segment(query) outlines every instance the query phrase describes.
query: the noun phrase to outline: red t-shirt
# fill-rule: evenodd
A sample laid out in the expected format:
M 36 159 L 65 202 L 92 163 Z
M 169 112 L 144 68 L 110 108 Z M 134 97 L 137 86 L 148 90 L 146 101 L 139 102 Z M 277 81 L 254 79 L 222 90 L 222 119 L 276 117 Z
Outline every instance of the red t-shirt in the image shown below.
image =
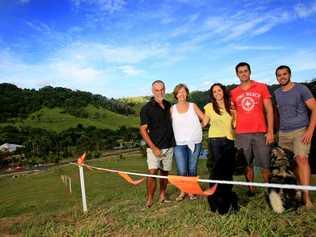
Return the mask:
M 265 117 L 265 111 L 263 101 L 272 97 L 266 85 L 255 81 L 251 81 L 251 85 L 249 89 L 244 90 L 239 86 L 235 88 L 231 91 L 231 99 L 234 106 L 236 110 L 237 115 L 236 124 L 236 133 L 260 133 L 260 132 L 264 133 L 267 131 L 267 127 Z

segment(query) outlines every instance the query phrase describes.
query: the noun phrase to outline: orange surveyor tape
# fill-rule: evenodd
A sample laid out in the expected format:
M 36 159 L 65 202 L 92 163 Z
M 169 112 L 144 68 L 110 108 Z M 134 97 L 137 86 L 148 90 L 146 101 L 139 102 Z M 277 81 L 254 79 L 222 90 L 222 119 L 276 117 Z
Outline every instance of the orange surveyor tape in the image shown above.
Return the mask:
M 144 178 L 137 180 L 133 180 L 128 174 L 120 172 L 117 172 L 118 174 L 119 175 L 126 181 L 131 184 L 136 185 L 134 186 L 138 185 L 144 181 Z M 84 155 L 83 153 L 77 161 L 77 164 L 85 167 L 91 171 L 92 171 L 92 168 L 88 165 L 87 165 L 83 162 L 85 162 L 86 153 L 84 153 Z
M 168 177 L 168 181 L 172 184 L 178 188 L 183 192 L 191 194 L 195 194 L 205 196 L 213 195 L 216 191 L 217 187 L 217 184 L 214 185 L 210 188 L 204 191 L 201 188 L 198 182 L 199 176 L 193 177 L 181 176 L 177 176 L 169 175 Z
M 86 152 L 82 154 L 77 161 L 78 166 L 79 165 L 83 165 L 85 161 L 86 153 Z
M 216 191 L 217 187 L 217 183 L 210 188 L 204 191 L 201 188 L 198 182 L 199 182 L 199 176 L 194 177 L 180 176 L 176 176 L 170 175 L 166 177 L 168 177 L 168 181 L 182 191 L 186 193 L 195 194 L 205 196 L 213 195 Z M 134 180 L 126 173 L 125 173 L 118 171 L 106 169 L 102 169 L 108 171 L 117 173 L 119 175 L 126 181 L 131 184 L 136 185 L 134 186 L 138 185 L 144 181 L 144 177 L 138 180 Z M 92 171 L 92 167 L 89 166 L 84 163 L 85 161 L 86 153 L 83 153 L 77 161 L 78 166 L 83 166 L 87 168 Z
M 216 183 L 223 184 L 236 185 L 249 186 L 277 188 L 294 189 L 305 190 L 316 191 L 316 186 L 306 185 L 281 184 L 269 183 L 247 182 L 237 181 L 219 180 L 199 179 L 199 177 L 192 177 L 170 176 L 165 176 L 148 174 L 122 171 L 119 170 L 109 169 L 87 165 L 83 162 L 85 162 L 86 152 L 77 160 L 77 163 L 70 163 L 81 167 L 85 167 L 91 171 L 94 170 L 116 173 L 122 172 L 127 175 L 133 175 L 146 177 L 150 177 L 162 179 L 169 179 L 169 182 L 185 192 L 194 194 L 203 195 L 211 195 L 215 193 L 217 187 Z M 215 184 L 209 189 L 202 191 L 201 187 L 199 186 L 198 182 L 211 183 Z M 131 184 L 135 183 L 137 184 L 142 182 L 138 180 L 135 181 L 129 177 L 124 179 Z M 186 185 L 186 182 L 190 182 L 191 184 Z
M 138 185 L 144 181 L 144 178 L 142 178 L 138 180 L 133 180 L 128 174 L 120 172 L 118 172 L 118 176 L 119 175 L 125 180 L 129 183 L 135 185 L 135 186 Z

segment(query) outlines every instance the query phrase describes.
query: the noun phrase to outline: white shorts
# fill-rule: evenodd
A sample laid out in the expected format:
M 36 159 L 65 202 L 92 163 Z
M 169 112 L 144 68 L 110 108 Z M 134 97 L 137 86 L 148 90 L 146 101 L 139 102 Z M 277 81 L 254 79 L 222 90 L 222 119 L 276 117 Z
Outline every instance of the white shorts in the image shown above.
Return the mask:
M 148 169 L 159 169 L 165 171 L 171 171 L 172 167 L 173 148 L 161 149 L 161 151 L 162 155 L 159 157 L 155 156 L 151 148 L 147 148 L 147 159 Z

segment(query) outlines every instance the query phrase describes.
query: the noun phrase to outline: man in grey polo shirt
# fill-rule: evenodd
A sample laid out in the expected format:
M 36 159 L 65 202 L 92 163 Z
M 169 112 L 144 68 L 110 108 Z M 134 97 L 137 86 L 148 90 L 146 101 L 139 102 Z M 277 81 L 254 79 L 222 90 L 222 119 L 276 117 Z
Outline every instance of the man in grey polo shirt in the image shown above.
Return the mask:
M 175 144 L 170 111 L 171 104 L 164 99 L 165 93 L 165 86 L 164 82 L 157 80 L 152 83 L 152 90 L 153 96 L 150 101 L 143 106 L 140 113 L 140 118 L 141 122 L 140 127 L 140 133 L 147 145 L 147 161 L 149 174 L 157 175 L 160 169 L 160 175 L 167 176 L 172 167 L 173 147 Z M 149 209 L 153 203 L 153 199 L 156 187 L 156 179 L 148 176 L 147 181 L 147 200 L 146 205 Z M 166 202 L 166 191 L 168 180 L 166 179 L 160 179 L 160 195 L 159 199 L 160 203 Z
M 283 65 L 276 68 L 276 77 L 281 87 L 274 92 L 280 117 L 279 145 L 294 152 L 295 159 L 297 164 L 297 173 L 298 179 L 301 185 L 309 185 L 310 183 L 311 173 L 308 158 L 312 138 L 316 123 L 316 103 L 314 97 L 307 87 L 301 84 L 293 83 L 291 80 L 291 69 L 287 66 Z M 306 208 L 311 208 L 313 205 L 308 191 L 304 191 L 304 200 Z M 311 117 L 308 116 L 308 110 L 311 110 Z

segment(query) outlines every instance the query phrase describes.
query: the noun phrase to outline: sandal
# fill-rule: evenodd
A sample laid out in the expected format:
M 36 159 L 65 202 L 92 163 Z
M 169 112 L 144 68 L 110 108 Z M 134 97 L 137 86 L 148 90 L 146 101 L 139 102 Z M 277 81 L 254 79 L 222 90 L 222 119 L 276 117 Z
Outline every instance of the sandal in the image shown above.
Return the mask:
M 185 194 L 181 194 L 174 200 L 179 201 L 180 201 L 184 200 L 186 195 Z
M 161 201 L 160 199 L 160 204 L 166 203 L 170 203 L 172 201 L 167 199 L 162 199 Z

